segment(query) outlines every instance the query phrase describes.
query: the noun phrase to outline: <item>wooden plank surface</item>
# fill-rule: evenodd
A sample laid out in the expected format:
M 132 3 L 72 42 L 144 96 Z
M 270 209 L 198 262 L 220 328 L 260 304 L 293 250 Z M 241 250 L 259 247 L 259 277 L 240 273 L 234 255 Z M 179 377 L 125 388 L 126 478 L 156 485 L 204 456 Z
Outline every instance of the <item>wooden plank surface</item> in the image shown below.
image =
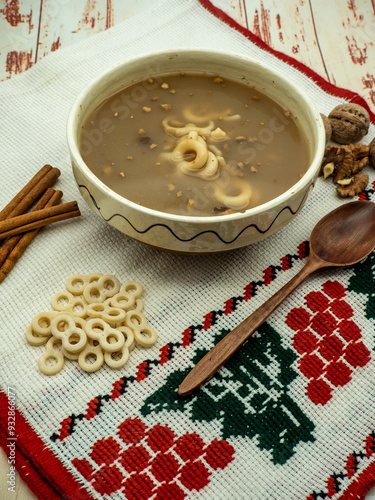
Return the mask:
M 311 68 L 328 81 L 356 92 L 365 98 L 370 107 L 375 111 L 375 0 L 289 0 L 285 3 L 274 0 L 214 0 L 213 4 L 221 9 L 242 26 L 247 27 L 273 48 L 293 57 Z M 152 0 L 133 1 L 107 0 L 0 0 L 0 80 L 7 79 L 26 70 L 47 54 L 111 27 L 145 8 Z
M 274 0 L 213 0 L 213 4 L 221 9 L 240 25 L 249 29 L 273 48 L 296 59 L 314 70 L 329 82 L 351 90 L 363 96 L 375 113 L 375 0 L 289 0 L 285 2 Z M 0 0 L 0 81 L 8 79 L 27 70 L 41 59 L 52 52 L 70 45 L 111 27 L 139 12 L 151 3 L 155 4 L 155 0 L 30 0 Z M 6 472 L 9 468 L 5 453 L 0 449 L 0 491 L 2 500 L 30 500 L 36 498 L 22 481 L 16 476 L 16 492 L 8 492 Z M 366 496 L 367 500 L 375 500 L 375 488 Z

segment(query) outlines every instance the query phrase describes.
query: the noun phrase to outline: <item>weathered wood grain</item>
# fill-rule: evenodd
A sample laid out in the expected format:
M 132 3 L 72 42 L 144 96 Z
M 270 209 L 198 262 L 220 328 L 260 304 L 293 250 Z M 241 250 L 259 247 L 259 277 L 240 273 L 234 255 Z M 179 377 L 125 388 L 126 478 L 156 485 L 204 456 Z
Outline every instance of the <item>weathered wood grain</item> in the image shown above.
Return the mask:
M 34 64 L 37 44 L 40 12 L 39 7 L 39 3 L 32 0 L 24 0 L 21 5 L 14 1 L 4 1 L 0 2 L 0 80 L 5 79 L 29 69 Z
M 40 18 L 36 59 L 38 61 L 45 56 L 63 46 L 67 46 L 77 42 L 104 30 L 109 27 L 107 24 L 108 15 L 107 10 L 107 0 L 75 0 L 74 2 L 66 0 L 44 0 L 40 3 L 42 5 Z
M 273 0 L 213 0 L 213 4 L 221 9 L 242 26 L 248 28 L 273 48 L 294 58 L 311 68 L 327 80 L 341 87 L 355 91 L 365 98 L 369 105 L 375 110 L 375 70 L 373 62 L 375 58 L 375 0 L 329 0 L 290 0 L 284 3 Z M 152 0 L 144 0 L 140 2 L 126 2 L 118 0 L 0 0 L 0 81 L 26 70 L 46 55 L 58 49 L 79 41 L 119 23 L 125 19 L 142 11 Z
M 273 0 L 213 0 L 214 4 L 225 12 L 242 26 L 246 26 L 274 49 L 293 57 L 312 69 L 328 81 L 340 87 L 352 90 L 362 96 L 375 112 L 375 0 L 350 0 L 346 2 L 339 0 L 331 0 L 327 2 L 320 0 L 290 0 L 286 3 Z

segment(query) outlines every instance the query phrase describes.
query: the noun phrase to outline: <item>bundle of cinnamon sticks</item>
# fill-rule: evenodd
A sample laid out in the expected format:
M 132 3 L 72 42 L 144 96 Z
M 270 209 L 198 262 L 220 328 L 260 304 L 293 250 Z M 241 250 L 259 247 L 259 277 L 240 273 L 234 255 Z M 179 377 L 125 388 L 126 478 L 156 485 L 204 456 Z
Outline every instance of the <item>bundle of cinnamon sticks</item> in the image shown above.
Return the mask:
M 40 228 L 48 224 L 74 217 L 79 216 L 80 212 L 76 201 L 59 205 L 63 192 L 51 188 L 61 174 L 60 170 L 46 164 L 0 212 L 0 284 L 14 266 L 38 232 Z M 32 210 L 27 212 L 32 206 Z

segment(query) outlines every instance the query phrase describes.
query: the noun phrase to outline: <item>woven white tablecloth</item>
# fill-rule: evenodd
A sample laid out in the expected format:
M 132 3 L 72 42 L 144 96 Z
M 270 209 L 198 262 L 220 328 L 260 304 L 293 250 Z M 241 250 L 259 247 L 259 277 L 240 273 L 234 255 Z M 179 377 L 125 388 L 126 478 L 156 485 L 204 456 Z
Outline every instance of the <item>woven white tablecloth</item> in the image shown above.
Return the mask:
M 27 72 L 0 84 L 0 164 L 1 184 L 0 207 L 4 206 L 46 162 L 62 170 L 55 187 L 64 191 L 64 201 L 78 200 L 83 217 L 43 228 L 0 287 L 0 325 L 1 443 L 7 447 L 7 396 L 16 401 L 16 466 L 39 498 L 130 498 L 290 500 L 294 499 L 359 498 L 375 481 L 375 456 L 374 261 L 372 256 L 353 269 L 326 271 L 312 277 L 286 300 L 240 353 L 198 394 L 180 401 L 175 390 L 189 368 L 227 331 L 233 328 L 291 278 L 306 262 L 308 240 L 315 223 L 330 210 L 346 201 L 337 198 L 333 184 L 319 178 L 310 199 L 302 211 L 285 229 L 260 243 L 228 253 L 210 256 L 183 256 L 160 252 L 134 241 L 107 225 L 84 204 L 73 179 L 66 140 L 67 115 L 75 98 L 90 80 L 119 62 L 154 50 L 184 47 L 206 47 L 251 56 L 281 71 L 309 94 L 324 115 L 346 98 L 361 102 L 360 98 L 329 85 L 296 63 L 266 50 L 253 36 L 237 27 L 207 2 L 168 0 L 155 2 L 155 6 L 98 35 L 46 57 Z M 49 378 L 38 372 L 37 361 L 44 348 L 32 347 L 25 341 L 25 331 L 36 312 L 50 310 L 51 295 L 64 288 L 66 279 L 75 273 L 86 274 L 94 272 L 114 274 L 122 281 L 135 280 L 143 283 L 145 314 L 160 336 L 156 345 L 148 350 L 134 349 L 127 365 L 117 372 L 104 367 L 93 375 L 82 372 L 75 363 L 67 363 L 62 373 Z M 374 200 L 374 173 L 369 167 L 370 182 L 362 198 Z M 339 361 L 346 369 L 344 379 L 335 377 L 332 366 Z M 316 356 L 324 364 L 306 367 L 307 354 Z M 334 338 L 343 346 L 339 355 L 327 340 Z M 373 124 L 363 143 L 375 137 Z

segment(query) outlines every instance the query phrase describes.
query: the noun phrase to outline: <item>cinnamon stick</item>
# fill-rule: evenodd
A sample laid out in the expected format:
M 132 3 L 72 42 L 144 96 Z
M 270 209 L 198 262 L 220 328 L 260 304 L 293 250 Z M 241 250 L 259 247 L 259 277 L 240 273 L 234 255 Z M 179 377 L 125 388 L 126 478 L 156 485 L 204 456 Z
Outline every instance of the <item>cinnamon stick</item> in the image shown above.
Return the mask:
M 9 218 L 17 216 L 26 212 L 44 193 L 48 188 L 52 186 L 60 175 L 60 170 L 46 165 L 34 177 L 11 201 L 0 213 L 0 222 Z M 32 186 L 30 189 L 30 182 Z
M 63 205 L 57 205 L 56 208 L 60 209 L 56 211 L 59 213 L 57 215 L 53 215 L 39 219 L 34 222 L 27 223 L 4 232 L 0 233 L 0 240 L 3 239 L 8 238 L 17 234 L 24 233 L 40 227 L 46 226 L 50 224 L 75 217 L 79 217 L 81 214 L 77 206 L 76 210 L 69 210 L 61 211 L 60 206 L 63 207 Z M 48 211 L 56 207 L 51 207 Z
M 12 240 L 16 241 L 16 243 L 9 253 L 9 255 L 0 267 L 0 283 L 2 282 L 17 262 L 33 239 L 37 234 L 40 228 L 38 228 L 21 235 L 15 236 L 6 241 L 5 245 Z M 60 202 L 62 195 L 62 191 L 56 191 L 52 189 L 48 189 L 36 206 L 34 210 L 39 210 L 45 207 L 51 207 L 58 204 Z M 0 250 L 1 251 L 3 247 Z
M 20 234 L 10 238 L 6 240 L 0 248 L 0 268 L 8 256 L 16 246 L 22 237 L 24 235 Z M 57 202 L 52 204 L 51 206 L 57 204 L 60 200 L 62 196 L 62 191 L 56 191 L 52 188 L 48 188 L 42 197 L 39 201 L 35 206 L 33 210 L 39 210 L 46 207 L 48 203 L 54 194 L 55 193 L 61 193 L 60 198 Z
M 77 202 L 75 201 L 34 211 L 8 219 L 0 222 L 0 239 L 4 239 L 11 236 L 31 230 L 59 221 L 75 217 L 80 215 Z
M 52 166 L 48 165 L 44 165 L 37 173 L 9 203 L 0 212 L 0 221 L 6 219 L 8 216 L 24 198 L 40 181 L 51 169 L 52 171 Z

